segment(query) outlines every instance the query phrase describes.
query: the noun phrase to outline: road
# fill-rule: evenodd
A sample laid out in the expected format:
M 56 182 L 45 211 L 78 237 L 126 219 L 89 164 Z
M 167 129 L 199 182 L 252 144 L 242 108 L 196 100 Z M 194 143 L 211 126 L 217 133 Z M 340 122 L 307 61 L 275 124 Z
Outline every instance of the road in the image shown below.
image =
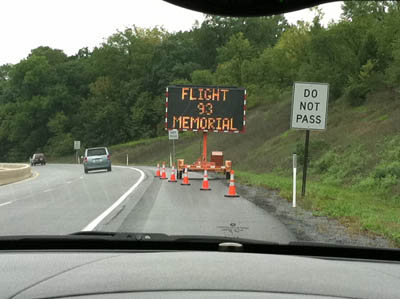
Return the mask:
M 296 239 L 280 222 L 265 211 L 244 198 L 228 198 L 224 197 L 228 190 L 226 180 L 214 177 L 210 174 L 210 182 L 211 191 L 200 191 L 202 181 L 201 174 L 190 173 L 190 187 L 153 177 L 156 169 L 148 167 L 123 167 L 113 166 L 112 172 L 98 171 L 84 174 L 82 165 L 54 164 L 43 166 L 37 166 L 33 168 L 36 173 L 33 178 L 20 182 L 0 187 L 0 235 L 53 234 L 67 234 L 83 230 L 99 230 L 108 231 L 162 233 L 178 235 L 212 235 L 247 238 L 280 242 L 288 242 Z

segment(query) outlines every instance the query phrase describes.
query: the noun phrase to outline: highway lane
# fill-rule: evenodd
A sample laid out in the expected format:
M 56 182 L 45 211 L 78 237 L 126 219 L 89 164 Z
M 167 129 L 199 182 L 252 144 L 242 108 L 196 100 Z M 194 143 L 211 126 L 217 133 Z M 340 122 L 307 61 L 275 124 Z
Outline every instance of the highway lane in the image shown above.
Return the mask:
M 108 231 L 162 233 L 178 235 L 212 235 L 247 238 L 280 242 L 288 242 L 296 239 L 277 219 L 244 198 L 227 198 L 223 196 L 228 192 L 227 181 L 223 179 L 213 179 L 213 174 L 209 174 L 211 191 L 200 191 L 202 182 L 200 173 L 190 173 L 191 186 L 184 186 L 154 177 L 155 168 L 147 167 L 136 167 L 136 169 L 113 166 L 112 173 L 100 171 L 84 175 L 82 165 L 47 164 L 49 165 L 33 167 L 39 174 L 36 178 L 21 182 L 0 187 L 0 235 L 23 234 L 65 234 L 83 230 L 99 230 Z M 144 173 L 143 180 L 140 171 Z M 129 191 L 134 186 L 134 190 Z
M 228 198 L 224 197 L 228 190 L 227 181 L 221 177 L 216 177 L 211 173 L 209 183 L 212 191 L 201 191 L 202 175 L 198 173 L 189 173 L 191 186 L 180 186 L 180 181 L 174 183 L 154 178 L 155 168 L 141 167 L 146 173 L 148 188 L 141 196 L 140 200 L 116 213 L 112 220 L 97 227 L 98 230 L 117 230 L 123 232 L 137 232 L 160 233 L 179 235 L 210 235 L 246 238 L 279 242 L 287 242 L 296 240 L 293 234 L 280 222 L 265 211 L 244 198 Z M 167 170 L 169 177 L 171 171 Z
M 110 206 L 139 179 L 140 173 L 130 169 L 113 167 L 112 172 L 101 171 L 91 172 L 84 174 L 82 165 L 48 164 L 44 166 L 36 166 L 32 169 L 39 174 L 37 177 L 12 184 L 0 186 L 0 235 L 23 234 L 65 234 L 79 231 Z

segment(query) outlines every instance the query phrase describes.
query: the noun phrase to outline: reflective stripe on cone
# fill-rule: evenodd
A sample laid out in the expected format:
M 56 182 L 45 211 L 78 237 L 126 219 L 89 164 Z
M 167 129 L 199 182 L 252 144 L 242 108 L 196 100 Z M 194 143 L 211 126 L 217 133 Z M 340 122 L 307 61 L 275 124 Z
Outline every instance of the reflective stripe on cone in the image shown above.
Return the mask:
M 190 185 L 188 176 L 188 172 L 187 168 L 185 168 L 183 178 L 183 183 L 182 181 L 181 185 L 186 185 L 186 186 Z
M 167 179 L 165 167 L 165 162 L 163 162 L 162 174 L 161 175 L 160 179 Z
M 155 177 L 160 177 L 160 165 L 161 164 L 157 163 L 157 169 Z
M 209 184 L 207 171 L 205 168 L 204 172 L 203 181 L 202 188 L 199 189 L 203 191 L 208 191 L 212 189 L 210 187 L 209 189 Z
M 177 182 L 175 174 L 175 169 L 173 164 L 172 166 L 172 170 L 170 178 L 168 181 L 169 182 Z

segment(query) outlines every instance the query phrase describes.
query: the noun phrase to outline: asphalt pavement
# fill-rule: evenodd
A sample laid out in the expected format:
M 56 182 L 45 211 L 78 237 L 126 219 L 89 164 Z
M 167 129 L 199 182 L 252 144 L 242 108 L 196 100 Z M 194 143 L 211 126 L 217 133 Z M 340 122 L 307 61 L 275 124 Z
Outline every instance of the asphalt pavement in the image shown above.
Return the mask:
M 131 232 L 164 233 L 172 235 L 212 235 L 255 239 L 285 243 L 296 239 L 286 227 L 275 218 L 243 197 L 235 198 L 223 197 L 228 191 L 228 182 L 222 177 L 210 173 L 209 185 L 212 191 L 201 191 L 202 173 L 189 173 L 191 186 L 182 186 L 179 181 L 174 183 L 154 177 L 155 168 L 134 166 L 126 167 L 113 166 L 112 172 L 97 171 L 84 174 L 82 165 L 54 164 L 33 167 L 35 174 L 34 178 L 0 187 L 0 235 L 21 235 L 66 234 L 83 230 L 89 231 L 93 230 Z M 170 177 L 170 170 L 166 171 Z

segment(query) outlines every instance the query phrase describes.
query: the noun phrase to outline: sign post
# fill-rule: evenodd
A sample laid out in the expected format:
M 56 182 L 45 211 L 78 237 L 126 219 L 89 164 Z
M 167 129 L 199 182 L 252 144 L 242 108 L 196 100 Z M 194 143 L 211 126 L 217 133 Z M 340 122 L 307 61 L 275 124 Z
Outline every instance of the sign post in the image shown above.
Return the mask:
M 297 168 L 297 156 L 294 152 L 293 157 L 293 201 L 292 206 L 295 207 L 296 207 L 296 186 Z
M 80 164 L 79 155 L 80 145 L 80 141 L 74 141 L 74 150 L 76 150 L 76 160 L 77 164 Z
M 308 158 L 309 142 L 310 130 L 306 130 L 305 143 L 304 157 L 303 166 L 303 170 L 302 189 L 302 197 L 306 196 L 305 195 L 306 187 L 306 182 L 308 163 Z
M 173 143 L 172 160 L 173 161 L 175 161 L 175 140 L 178 140 L 179 138 L 179 131 L 177 129 L 173 129 L 168 131 L 169 139 L 170 141 L 171 139 Z M 170 164 L 172 164 L 171 162 Z M 172 165 L 171 166 L 172 168 Z
M 327 121 L 327 113 L 329 93 L 329 84 L 325 83 L 318 83 L 296 82 L 295 81 L 293 89 L 292 109 L 291 120 L 291 129 L 297 129 L 306 130 L 304 156 L 302 191 L 302 197 L 305 197 L 306 187 L 306 182 L 308 162 L 309 158 L 308 157 L 310 130 L 325 130 Z

